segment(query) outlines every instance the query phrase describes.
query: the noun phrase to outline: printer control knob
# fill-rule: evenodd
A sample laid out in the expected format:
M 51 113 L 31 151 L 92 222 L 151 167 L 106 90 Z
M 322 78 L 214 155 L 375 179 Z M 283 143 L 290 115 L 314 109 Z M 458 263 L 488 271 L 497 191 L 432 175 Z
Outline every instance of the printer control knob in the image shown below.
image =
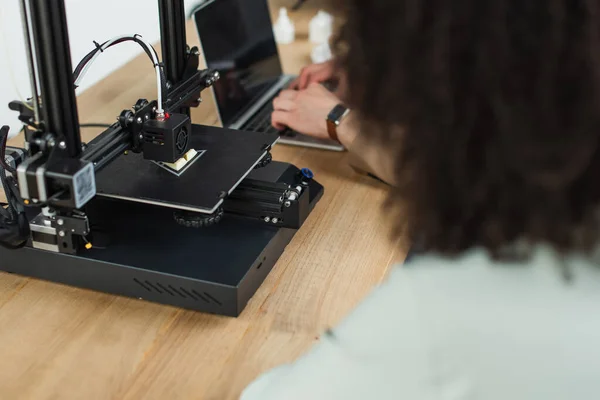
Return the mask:
M 312 180 L 314 178 L 314 174 L 310 169 L 306 168 L 302 168 L 300 172 L 300 176 L 301 184 L 307 186 Z

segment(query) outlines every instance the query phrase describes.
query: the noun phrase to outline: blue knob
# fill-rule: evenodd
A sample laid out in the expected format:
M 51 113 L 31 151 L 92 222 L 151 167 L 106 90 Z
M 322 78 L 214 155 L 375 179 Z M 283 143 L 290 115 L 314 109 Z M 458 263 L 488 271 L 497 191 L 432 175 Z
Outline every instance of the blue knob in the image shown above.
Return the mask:
M 302 168 L 301 171 L 302 175 L 305 179 L 310 180 L 314 178 L 314 174 L 310 169 L 306 168 Z
M 306 168 L 302 168 L 300 174 L 300 183 L 304 186 L 308 186 L 311 180 L 312 180 L 314 176 L 313 172 L 310 169 Z

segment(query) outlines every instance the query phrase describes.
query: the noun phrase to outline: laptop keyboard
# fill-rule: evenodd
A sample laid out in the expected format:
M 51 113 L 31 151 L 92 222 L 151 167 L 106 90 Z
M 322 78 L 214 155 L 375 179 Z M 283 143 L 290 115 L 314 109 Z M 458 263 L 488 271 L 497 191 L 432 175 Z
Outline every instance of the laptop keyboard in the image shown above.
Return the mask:
M 295 132 L 289 129 L 285 129 L 284 131 L 280 131 L 273 127 L 271 123 L 271 116 L 274 110 L 272 102 L 268 102 L 265 106 L 255 114 L 249 122 L 245 125 L 243 129 L 249 131 L 269 133 L 277 133 L 283 136 L 295 136 Z
M 270 101 L 261 108 L 246 124 L 242 129 L 248 131 L 270 133 L 277 133 L 283 137 L 293 137 L 298 136 L 296 132 L 288 128 L 280 131 L 273 127 L 271 123 L 271 116 L 274 110 L 272 101 Z M 330 91 L 334 92 L 337 86 L 334 82 L 323 82 L 322 85 Z M 280 92 L 278 92 L 272 97 L 274 98 L 278 96 Z

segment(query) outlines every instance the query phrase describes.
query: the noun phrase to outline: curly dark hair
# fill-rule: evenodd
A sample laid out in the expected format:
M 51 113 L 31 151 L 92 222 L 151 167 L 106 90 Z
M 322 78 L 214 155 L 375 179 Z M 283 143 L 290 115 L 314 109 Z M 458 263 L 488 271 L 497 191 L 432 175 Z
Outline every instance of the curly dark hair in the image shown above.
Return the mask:
M 344 0 L 345 21 L 337 48 L 340 63 L 350 83 L 348 104 L 360 114 L 364 129 L 372 138 L 396 149 L 395 172 L 399 183 L 391 198 L 401 212 L 397 215 L 402 231 L 421 237 L 427 250 L 454 256 L 472 247 L 483 247 L 496 254 L 506 246 L 521 240 L 531 243 L 549 243 L 561 252 L 591 248 L 599 240 L 600 167 L 600 2 L 593 0 Z

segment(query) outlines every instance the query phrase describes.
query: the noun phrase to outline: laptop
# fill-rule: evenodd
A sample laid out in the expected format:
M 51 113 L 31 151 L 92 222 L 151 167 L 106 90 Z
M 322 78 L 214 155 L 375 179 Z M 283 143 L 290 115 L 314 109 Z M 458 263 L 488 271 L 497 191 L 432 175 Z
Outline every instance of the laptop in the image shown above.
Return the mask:
M 271 124 L 272 104 L 274 98 L 291 83 L 295 77 L 283 74 L 280 58 L 274 36 L 269 8 L 266 0 L 207 0 L 196 8 L 193 15 L 207 67 L 219 71 L 221 77 L 212 87 L 222 125 L 226 128 L 257 132 L 278 132 Z M 279 143 L 337 151 L 344 151 L 343 145 L 335 141 L 316 139 L 290 130 L 280 132 Z

